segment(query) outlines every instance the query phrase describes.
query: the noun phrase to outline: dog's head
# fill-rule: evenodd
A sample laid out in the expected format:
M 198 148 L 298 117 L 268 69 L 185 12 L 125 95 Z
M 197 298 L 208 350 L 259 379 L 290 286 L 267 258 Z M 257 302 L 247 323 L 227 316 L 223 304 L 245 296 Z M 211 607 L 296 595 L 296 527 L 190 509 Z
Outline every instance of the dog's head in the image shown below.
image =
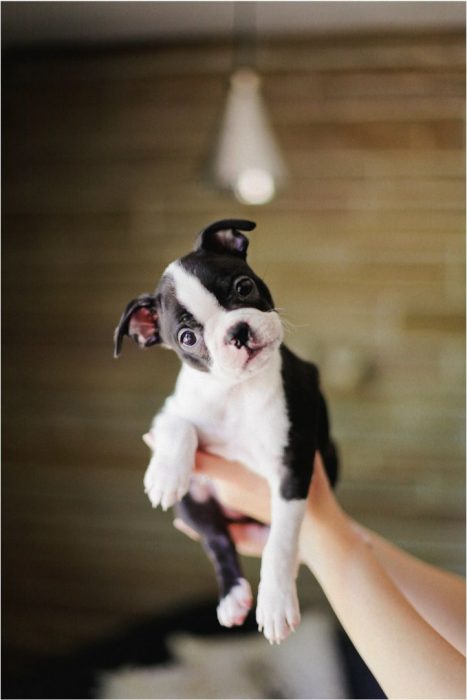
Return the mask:
M 210 225 L 199 234 L 194 251 L 170 264 L 166 269 L 154 294 L 144 294 L 133 300 L 127 305 L 115 333 L 115 356 L 119 355 L 124 335 L 129 335 L 141 348 L 159 344 L 174 349 L 182 361 L 199 370 L 211 373 L 221 379 L 239 381 L 265 367 L 282 340 L 283 330 L 270 293 L 266 285 L 252 270 L 246 262 L 248 239 L 240 231 L 252 231 L 256 227 L 253 222 L 241 220 L 221 220 Z

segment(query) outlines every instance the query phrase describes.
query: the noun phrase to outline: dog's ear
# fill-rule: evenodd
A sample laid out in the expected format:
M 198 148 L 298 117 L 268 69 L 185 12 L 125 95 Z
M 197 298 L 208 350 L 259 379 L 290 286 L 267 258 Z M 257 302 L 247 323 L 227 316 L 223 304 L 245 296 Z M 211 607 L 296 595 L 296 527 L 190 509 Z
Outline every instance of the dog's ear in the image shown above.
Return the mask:
M 133 339 L 140 347 L 148 347 L 160 343 L 158 312 L 157 309 L 157 297 L 148 294 L 144 294 L 129 302 L 124 311 L 114 334 L 114 357 L 118 357 L 120 353 L 124 336 L 127 335 Z
M 246 255 L 249 242 L 247 238 L 240 231 L 252 231 L 257 226 L 254 222 L 246 220 L 227 219 L 225 220 L 217 221 L 201 231 L 197 238 L 194 250 L 205 250 L 211 252 L 222 254 L 229 254 L 246 259 Z

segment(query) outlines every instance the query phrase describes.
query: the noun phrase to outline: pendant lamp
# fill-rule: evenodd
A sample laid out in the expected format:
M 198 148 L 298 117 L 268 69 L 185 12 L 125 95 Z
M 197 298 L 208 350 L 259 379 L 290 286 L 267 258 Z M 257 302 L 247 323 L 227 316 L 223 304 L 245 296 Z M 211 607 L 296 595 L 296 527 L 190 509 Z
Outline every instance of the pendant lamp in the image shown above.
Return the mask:
M 271 201 L 286 179 L 287 170 L 271 125 L 265 104 L 261 94 L 261 80 L 250 59 L 250 65 L 242 65 L 233 70 L 231 78 L 217 143 L 212 160 L 212 175 L 216 184 L 223 189 L 230 190 L 241 203 L 252 205 L 261 205 Z M 243 49 L 245 49 L 245 30 L 243 36 Z

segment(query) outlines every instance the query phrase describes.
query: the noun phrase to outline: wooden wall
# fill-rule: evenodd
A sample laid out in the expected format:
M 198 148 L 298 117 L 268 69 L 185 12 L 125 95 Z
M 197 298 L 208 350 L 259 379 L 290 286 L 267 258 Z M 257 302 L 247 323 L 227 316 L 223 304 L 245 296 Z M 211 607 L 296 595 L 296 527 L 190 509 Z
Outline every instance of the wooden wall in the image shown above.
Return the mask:
M 167 263 L 187 250 L 201 226 L 228 215 L 255 219 L 259 227 L 251 236 L 251 262 L 268 281 L 290 324 L 286 337 L 291 348 L 320 364 L 345 467 L 339 496 L 349 512 L 414 553 L 457 572 L 464 567 L 464 37 L 463 33 L 274 41 L 260 44 L 258 53 L 265 98 L 291 174 L 288 188 L 264 208 L 248 208 L 209 188 L 201 175 L 224 99 L 231 62 L 231 47 L 214 43 L 158 46 L 150 49 L 6 56 L 4 60 L 3 123 L 3 505 L 4 641 L 14 649 L 44 652 L 66 650 L 137 616 L 212 594 L 215 588 L 210 568 L 199 549 L 172 530 L 170 515 L 153 511 L 143 493 L 142 478 L 149 454 L 139 438 L 172 386 L 179 366 L 172 354 L 126 346 L 121 360 L 112 359 L 112 334 L 124 304 L 138 293 L 151 290 Z M 323 601 L 317 586 L 305 572 L 300 583 L 303 602 Z M 250 562 L 248 572 L 257 581 L 258 564 Z

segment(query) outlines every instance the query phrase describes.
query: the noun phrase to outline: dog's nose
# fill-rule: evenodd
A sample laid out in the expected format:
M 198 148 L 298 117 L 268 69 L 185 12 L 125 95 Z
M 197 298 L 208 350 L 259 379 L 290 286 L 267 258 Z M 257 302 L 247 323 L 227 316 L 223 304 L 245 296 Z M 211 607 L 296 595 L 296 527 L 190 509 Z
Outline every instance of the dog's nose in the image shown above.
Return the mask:
M 250 338 L 250 329 L 249 325 L 245 322 L 239 322 L 230 328 L 227 332 L 226 336 L 226 340 L 227 344 L 234 344 L 238 348 L 245 346 Z

